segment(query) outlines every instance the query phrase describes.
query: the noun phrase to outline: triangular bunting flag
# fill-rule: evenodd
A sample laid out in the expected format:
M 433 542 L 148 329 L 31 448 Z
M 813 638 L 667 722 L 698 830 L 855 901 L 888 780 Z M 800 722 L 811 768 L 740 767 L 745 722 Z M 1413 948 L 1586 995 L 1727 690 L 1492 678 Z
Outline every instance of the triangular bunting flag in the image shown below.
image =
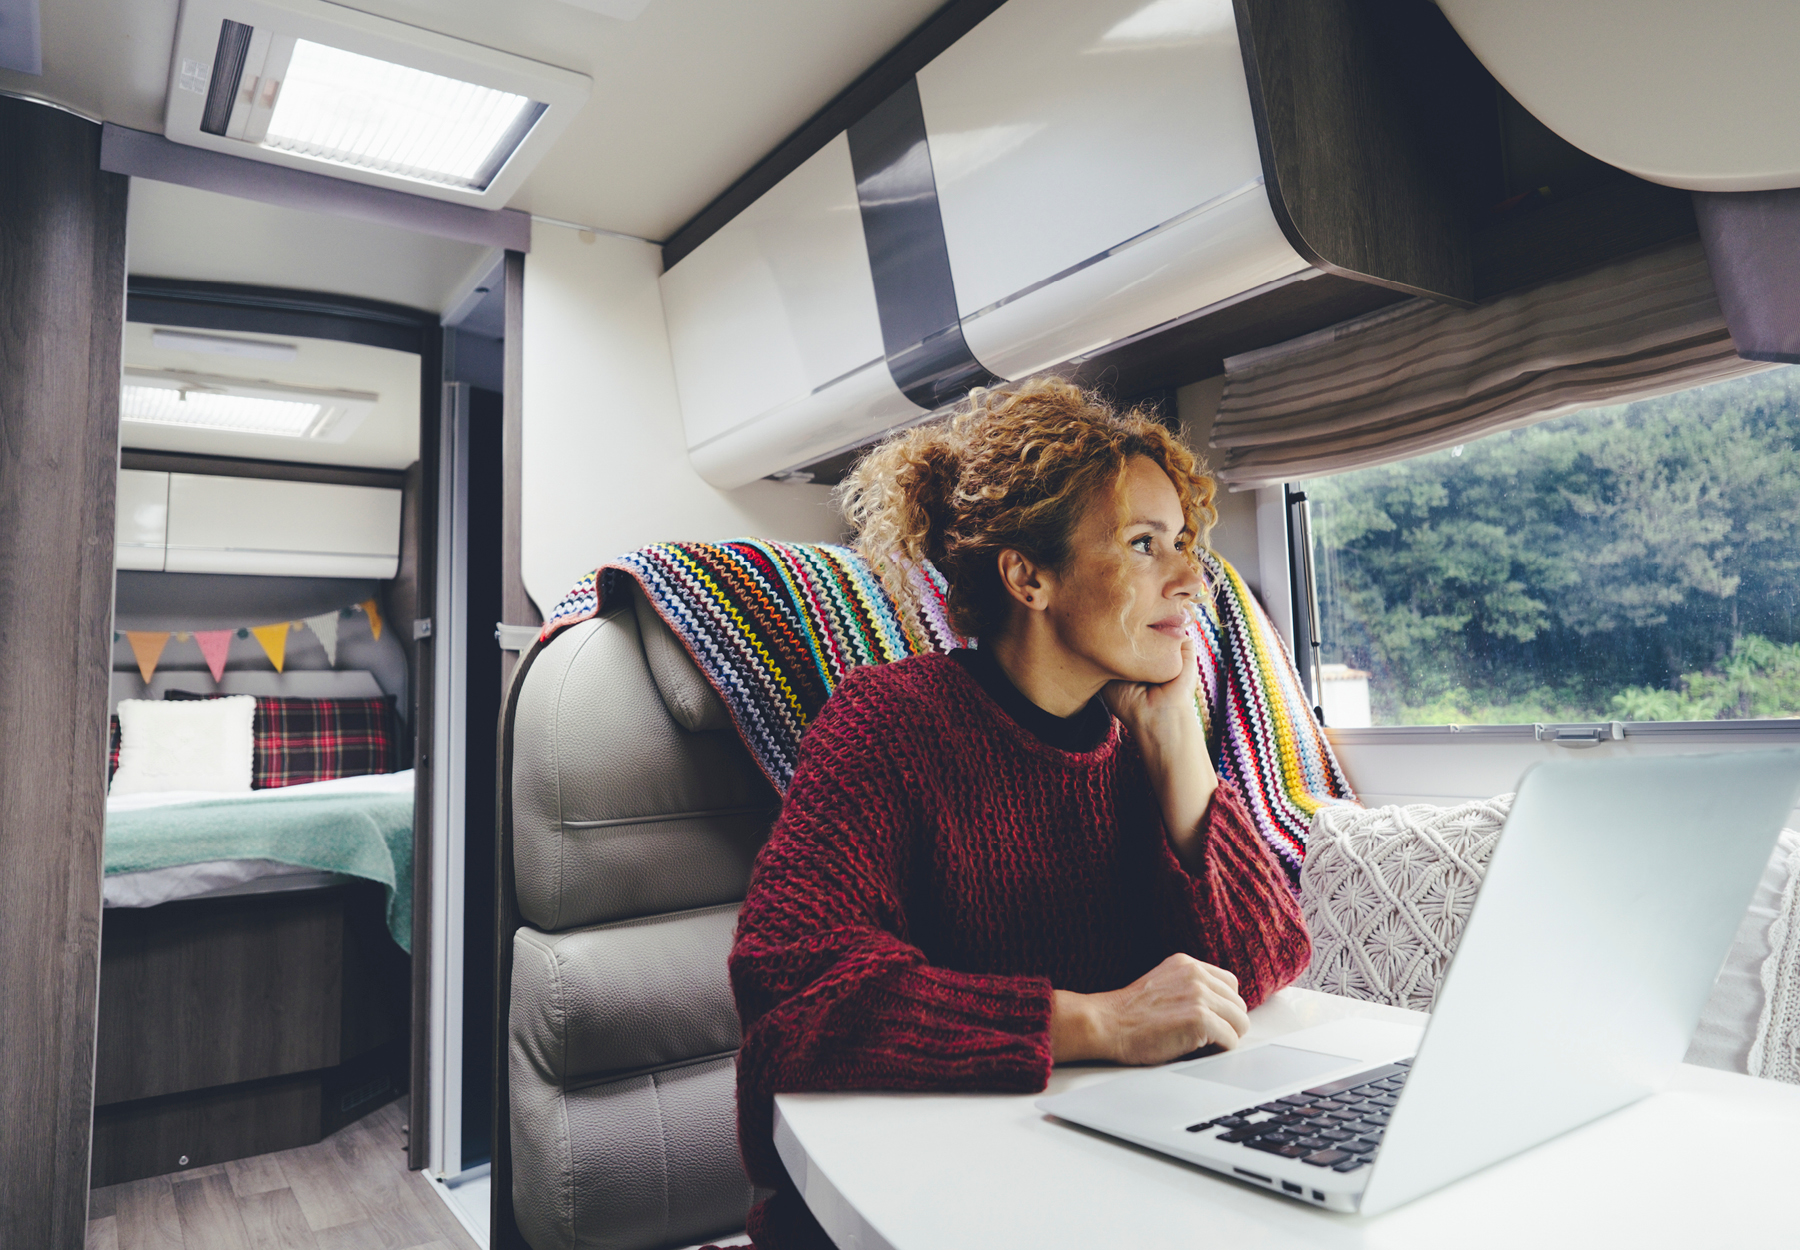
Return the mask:
M 208 667 L 216 682 L 222 680 L 222 674 L 227 661 L 230 643 L 235 631 L 228 629 L 212 631 L 194 631 L 194 640 L 199 645 Z
M 334 611 L 305 618 L 304 623 L 314 634 L 324 648 L 331 666 L 335 669 L 338 631 L 338 613 Z
M 157 666 L 161 655 L 170 637 L 170 632 L 152 632 L 124 631 L 136 660 L 141 674 L 146 684 L 150 682 Z
M 363 602 L 360 606 L 368 617 L 372 635 L 378 641 L 382 632 L 383 624 L 378 605 L 374 598 Z
M 286 641 L 290 625 L 289 621 L 280 623 L 250 628 L 250 632 L 257 640 L 278 672 L 284 670 Z

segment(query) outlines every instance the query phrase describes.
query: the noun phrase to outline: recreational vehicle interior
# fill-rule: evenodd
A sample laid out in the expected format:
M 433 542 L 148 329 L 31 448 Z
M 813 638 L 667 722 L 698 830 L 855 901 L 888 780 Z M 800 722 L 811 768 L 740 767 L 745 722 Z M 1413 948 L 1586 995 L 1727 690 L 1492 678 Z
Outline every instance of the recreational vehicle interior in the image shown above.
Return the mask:
M 851 669 L 961 645 L 939 574 L 913 569 L 922 608 L 856 552 L 838 488 L 884 438 L 939 423 L 977 391 L 1063 378 L 1172 432 L 1218 481 L 1198 642 L 1202 717 L 1219 777 L 1268 792 L 1247 807 L 1311 932 L 1312 962 L 1251 1024 L 1368 1007 L 1429 1012 L 1521 776 L 1530 766 L 1800 744 L 1800 125 L 1790 87 L 1800 8 L 1787 3 L 1413 0 L 768 0 L 736 7 L 667 0 L 0 0 L 0 1064 L 0 1246 L 422 1250 L 731 1245 L 806 1245 L 751 1208 L 785 1184 L 814 1236 L 895 1250 L 987 1240 L 889 1214 L 780 1112 L 739 1150 L 740 1020 L 726 957 L 807 726 Z M 1733 1074 L 1721 1090 L 1800 1141 L 1800 834 L 1782 832 L 1711 994 L 1682 1024 L 1686 1064 Z M 1235 1197 L 1255 1186 L 1157 1159 L 1164 1185 L 1221 1205 L 1245 1238 L 1277 1227 Z M 1265 1244 L 1339 1245 L 1380 1229 L 1300 1209 Z M 1418 1207 L 1406 1238 L 1455 1236 Z M 992 1210 L 1027 1201 L 997 1169 Z M 1019 1124 L 1075 1139 L 1022 1100 Z

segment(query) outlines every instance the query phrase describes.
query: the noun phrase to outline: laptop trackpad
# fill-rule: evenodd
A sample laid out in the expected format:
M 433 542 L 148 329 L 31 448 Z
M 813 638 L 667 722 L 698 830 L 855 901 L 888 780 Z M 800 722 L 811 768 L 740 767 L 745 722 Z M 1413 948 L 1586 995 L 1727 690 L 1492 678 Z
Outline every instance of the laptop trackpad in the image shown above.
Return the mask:
M 1345 1073 L 1353 1065 L 1383 1063 L 1410 1055 L 1417 1049 L 1423 1026 L 1362 1018 L 1349 1018 L 1288 1033 L 1275 1042 L 1221 1053 L 1168 1068 L 1167 1072 L 1243 1090 L 1264 1091 L 1284 1084 L 1301 1087 L 1319 1077 Z
M 1347 1056 L 1319 1053 L 1275 1043 L 1239 1051 L 1230 1051 L 1198 1060 L 1176 1069 L 1178 1074 L 1255 1092 L 1285 1086 L 1292 1086 L 1309 1078 L 1339 1071 L 1345 1066 Z

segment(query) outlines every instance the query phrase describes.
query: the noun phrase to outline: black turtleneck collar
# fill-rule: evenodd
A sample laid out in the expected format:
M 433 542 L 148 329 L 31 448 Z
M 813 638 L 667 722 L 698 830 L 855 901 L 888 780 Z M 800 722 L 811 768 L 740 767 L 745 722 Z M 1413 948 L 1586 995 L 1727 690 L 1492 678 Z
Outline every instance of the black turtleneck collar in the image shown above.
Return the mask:
M 1112 714 L 1098 694 L 1083 708 L 1070 717 L 1058 717 L 1039 706 L 1017 689 L 992 653 L 981 649 L 958 649 L 949 653 L 998 705 L 1021 727 L 1047 745 L 1066 752 L 1083 753 L 1094 750 L 1105 742 L 1111 730 Z

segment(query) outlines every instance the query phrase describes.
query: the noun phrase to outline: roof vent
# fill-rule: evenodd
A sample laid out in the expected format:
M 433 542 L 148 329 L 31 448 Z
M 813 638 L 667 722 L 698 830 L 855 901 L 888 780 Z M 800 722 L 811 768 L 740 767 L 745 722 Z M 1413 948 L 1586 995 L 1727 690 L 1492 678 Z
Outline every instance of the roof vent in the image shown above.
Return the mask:
M 188 0 L 181 11 L 164 134 L 177 142 L 436 198 L 501 208 L 584 102 L 592 82 L 582 75 L 317 0 L 277 5 L 252 0 Z

